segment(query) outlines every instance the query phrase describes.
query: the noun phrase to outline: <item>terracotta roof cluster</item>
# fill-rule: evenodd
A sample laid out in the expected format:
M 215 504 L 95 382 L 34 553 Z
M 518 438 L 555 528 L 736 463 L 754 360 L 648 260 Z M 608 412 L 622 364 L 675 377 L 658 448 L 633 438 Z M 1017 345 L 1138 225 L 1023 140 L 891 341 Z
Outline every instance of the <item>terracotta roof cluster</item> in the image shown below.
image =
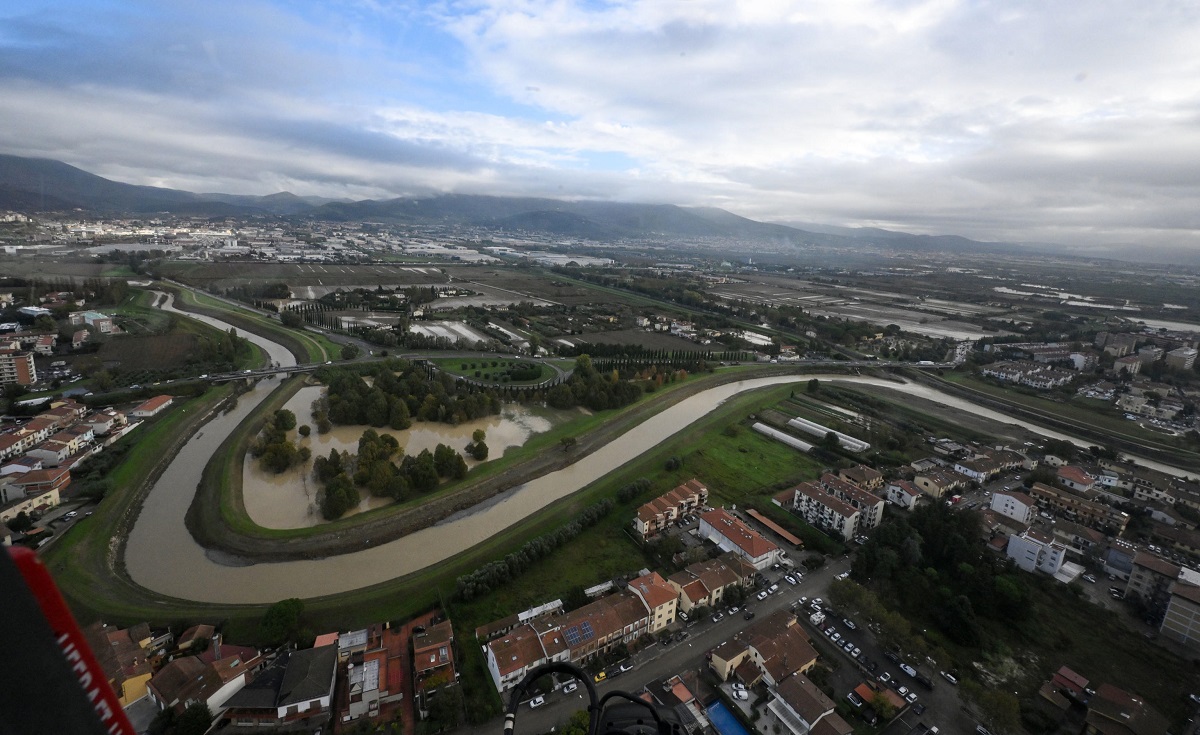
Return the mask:
M 672 512 L 679 514 L 683 509 L 702 505 L 706 502 L 709 493 L 707 487 L 696 478 L 692 479 L 666 493 L 644 504 L 637 510 L 638 517 L 644 524 L 650 524 Z
M 656 572 L 650 572 L 649 574 L 638 577 L 629 582 L 628 588 L 643 599 L 649 608 L 653 610 L 678 599 L 679 593 L 673 588 Z
M 669 583 L 678 586 L 693 604 L 708 597 L 715 591 L 733 584 L 738 584 L 755 573 L 753 569 L 747 565 L 738 557 L 736 566 L 731 558 L 737 555 L 725 554 L 718 558 L 694 563 L 669 578 Z
M 820 482 L 827 492 L 855 507 L 868 507 L 877 505 L 884 502 L 883 499 L 851 482 L 846 481 L 827 472 L 821 477 Z
M 702 514 L 700 519 L 709 525 L 719 534 L 741 550 L 748 558 L 759 558 L 770 553 L 778 548 L 775 544 L 764 538 L 741 521 L 722 508 L 718 508 Z
M 1078 485 L 1089 486 L 1095 483 L 1095 478 L 1081 468 L 1069 465 L 1065 465 L 1058 468 L 1056 474 L 1059 479 L 1072 482 Z
M 1089 701 L 1089 708 L 1086 720 L 1089 730 L 1106 735 L 1166 735 L 1168 728 L 1168 722 L 1161 714 L 1139 697 L 1109 684 L 1100 684 L 1096 693 Z

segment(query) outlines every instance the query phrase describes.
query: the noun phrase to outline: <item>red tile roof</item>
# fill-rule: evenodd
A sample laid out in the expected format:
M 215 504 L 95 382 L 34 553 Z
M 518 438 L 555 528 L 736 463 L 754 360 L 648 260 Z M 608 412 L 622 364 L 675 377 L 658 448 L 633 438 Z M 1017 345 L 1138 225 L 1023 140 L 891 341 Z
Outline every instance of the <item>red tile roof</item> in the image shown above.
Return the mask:
M 751 529 L 738 519 L 723 509 L 715 509 L 701 515 L 701 519 L 706 522 L 725 538 L 738 547 L 750 558 L 759 558 L 777 549 L 778 547 Z

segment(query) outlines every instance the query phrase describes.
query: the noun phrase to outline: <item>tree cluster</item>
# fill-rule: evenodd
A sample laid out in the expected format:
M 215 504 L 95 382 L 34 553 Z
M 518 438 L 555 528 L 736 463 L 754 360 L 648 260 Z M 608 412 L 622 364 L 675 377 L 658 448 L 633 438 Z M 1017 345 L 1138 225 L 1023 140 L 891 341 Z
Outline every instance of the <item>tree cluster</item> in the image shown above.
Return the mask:
M 262 467 L 277 474 L 281 473 L 296 465 L 306 462 L 312 454 L 308 447 L 301 447 L 288 439 L 287 432 L 296 427 L 296 418 L 293 412 L 281 408 L 274 413 L 257 437 L 250 443 L 249 450 L 251 456 L 259 459 Z
M 472 600 L 504 585 L 523 574 L 534 563 L 548 556 L 553 552 L 605 517 L 614 507 L 613 500 L 605 499 L 581 511 L 575 520 L 553 531 L 531 539 L 517 551 L 510 553 L 502 560 L 493 561 L 468 574 L 460 576 L 456 581 L 455 599 L 466 601 Z
M 468 470 L 464 457 L 446 444 L 439 444 L 434 451 L 424 450 L 417 455 L 405 455 L 394 437 L 368 429 L 360 437 L 357 455 L 332 449 L 328 457 L 318 456 L 314 462 L 313 477 L 325 485 L 321 508 L 325 519 L 336 519 L 360 501 L 359 488 L 364 488 L 373 495 L 402 501 L 437 488 L 442 478 L 463 479 Z
M 581 355 L 576 360 L 574 371 L 566 381 L 550 389 L 546 396 L 547 404 L 556 409 L 569 409 L 578 406 L 584 406 L 591 410 L 596 411 L 622 407 L 638 400 L 642 394 L 642 389 L 636 384 L 620 379 L 615 371 L 602 373 L 595 369 L 589 356 Z
M 437 421 L 455 424 L 499 413 L 501 405 L 498 395 L 493 391 L 476 387 L 443 374 L 433 374 L 423 367 L 408 361 L 394 359 L 353 370 L 324 366 L 316 375 L 329 387 L 319 411 L 318 428 L 320 432 L 320 418 L 325 416 L 332 424 L 385 426 L 398 430 L 408 428 L 413 418 L 425 421 Z M 374 378 L 370 386 L 363 378 L 364 374 Z
M 1003 560 L 988 555 L 980 538 L 980 518 L 973 512 L 954 512 L 939 502 L 922 507 L 905 518 L 888 519 L 861 549 L 854 562 L 852 576 L 895 598 L 907 613 L 930 620 L 951 640 L 963 646 L 976 647 L 982 642 L 981 618 L 1017 625 L 1028 618 L 1030 593 L 1021 574 Z

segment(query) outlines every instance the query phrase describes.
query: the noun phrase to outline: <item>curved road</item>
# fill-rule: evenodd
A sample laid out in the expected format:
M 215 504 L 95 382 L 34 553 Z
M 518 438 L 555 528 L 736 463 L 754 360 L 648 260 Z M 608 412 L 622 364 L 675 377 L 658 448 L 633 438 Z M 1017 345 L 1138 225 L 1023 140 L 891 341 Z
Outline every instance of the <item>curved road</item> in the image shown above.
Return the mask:
M 565 468 L 519 486 L 485 508 L 452 517 L 436 525 L 391 542 L 341 556 L 311 560 L 242 565 L 236 560 L 214 558 L 190 536 L 183 521 L 204 467 L 223 439 L 276 387 L 273 380 L 263 380 L 240 398 L 235 409 L 210 421 L 182 449 L 148 495 L 126 545 L 126 568 L 135 582 L 158 593 L 183 599 L 225 603 L 268 603 L 290 597 L 306 598 L 339 593 L 387 581 L 423 568 L 461 552 L 511 526 L 555 500 L 567 496 L 654 447 L 740 392 L 775 385 L 819 379 L 898 388 L 898 383 L 871 377 L 805 374 L 752 379 L 715 387 L 690 397 L 657 414 L 599 450 Z M 908 383 L 902 387 L 906 392 L 1007 423 L 1013 419 L 923 386 Z M 247 337 L 265 349 L 273 360 L 283 364 L 294 359 L 282 347 L 250 333 Z M 1031 425 L 1030 429 L 1049 436 L 1071 438 Z M 229 326 L 205 317 L 205 322 L 224 330 Z

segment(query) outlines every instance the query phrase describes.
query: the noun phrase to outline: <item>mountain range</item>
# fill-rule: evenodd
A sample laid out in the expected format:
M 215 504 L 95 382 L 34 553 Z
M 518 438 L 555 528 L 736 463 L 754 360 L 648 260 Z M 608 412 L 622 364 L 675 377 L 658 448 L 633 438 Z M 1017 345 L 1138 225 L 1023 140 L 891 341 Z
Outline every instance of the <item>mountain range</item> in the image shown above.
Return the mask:
M 160 213 L 208 217 L 257 216 L 332 221 L 374 221 L 413 224 L 449 224 L 602 241 L 632 238 L 722 237 L 781 244 L 845 247 L 880 245 L 903 250 L 931 250 L 1027 252 L 1022 246 L 1005 243 L 984 243 L 956 236 L 928 236 L 871 228 L 851 228 L 822 225 L 791 226 L 751 220 L 718 208 L 610 202 L 452 194 L 424 197 L 353 201 L 299 196 L 286 192 L 263 196 L 199 193 L 112 181 L 56 160 L 0 155 L 0 209 L 27 212 L 60 212 L 78 210 L 101 215 L 151 215 Z

